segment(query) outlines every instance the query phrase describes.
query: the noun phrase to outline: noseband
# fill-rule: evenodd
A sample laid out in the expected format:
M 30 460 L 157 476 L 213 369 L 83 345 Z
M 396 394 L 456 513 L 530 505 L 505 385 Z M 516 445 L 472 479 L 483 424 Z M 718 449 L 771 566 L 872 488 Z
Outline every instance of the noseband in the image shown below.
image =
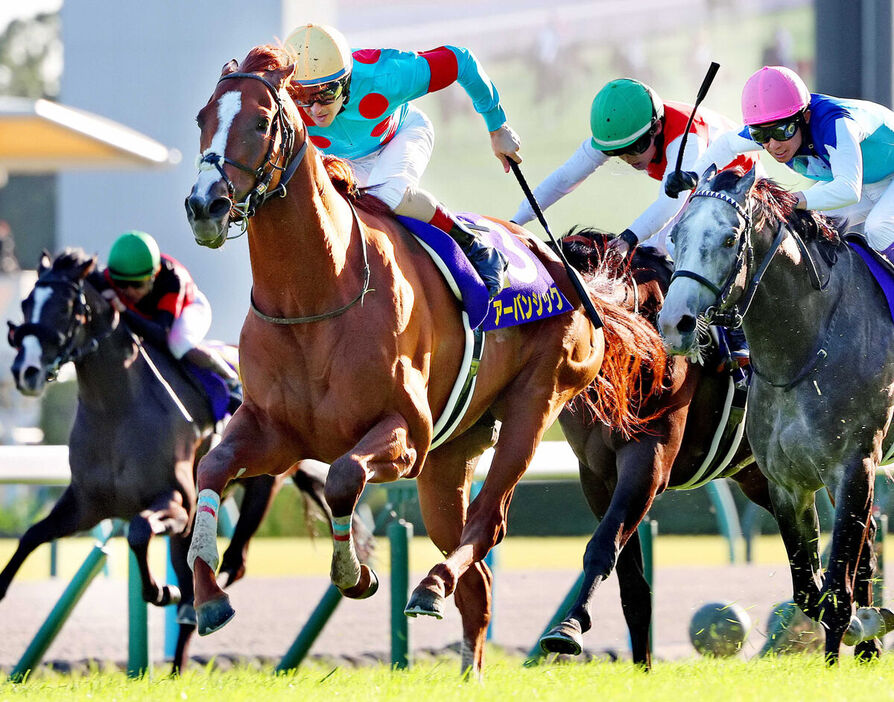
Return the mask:
M 253 168 L 231 159 L 222 154 L 208 150 L 200 158 L 197 165 L 200 171 L 210 168 L 215 168 L 225 183 L 231 203 L 230 214 L 232 223 L 241 223 L 244 232 L 248 220 L 264 202 L 275 196 L 283 197 L 287 194 L 286 186 L 303 160 L 307 147 L 307 138 L 293 155 L 295 133 L 292 125 L 286 117 L 281 98 L 277 89 L 265 78 L 259 74 L 236 72 L 221 77 L 218 84 L 226 80 L 237 79 L 250 79 L 260 81 L 265 86 L 272 97 L 276 106 L 273 118 L 273 130 L 270 136 L 268 149 L 259 167 Z M 224 169 L 224 163 L 255 176 L 255 184 L 240 203 L 235 202 L 235 188 Z M 277 131 L 281 134 L 280 165 L 274 163 L 274 149 Z M 282 173 L 277 187 L 268 192 L 268 188 L 276 172 Z
M 75 292 L 75 300 L 66 331 L 62 332 L 41 322 L 26 322 L 14 328 L 10 322 L 9 342 L 16 350 L 21 348 L 25 336 L 35 335 L 42 344 L 48 342 L 56 344 L 59 350 L 56 356 L 46 369 L 46 380 L 50 382 L 55 380 L 62 365 L 70 361 L 77 362 L 98 349 L 101 338 L 91 337 L 82 345 L 77 346 L 75 337 L 80 326 L 88 327 L 93 320 L 92 311 L 86 299 L 84 281 L 76 283 L 68 280 L 48 279 L 36 281 L 34 288 L 45 287 L 53 289 L 67 289 Z
M 707 323 L 730 328 L 737 328 L 741 326 L 743 318 L 749 309 L 763 276 L 779 248 L 789 229 L 780 221 L 776 236 L 753 278 L 749 281 L 745 291 L 736 303 L 731 301 L 733 287 L 743 267 L 748 271 L 754 266 L 754 252 L 752 238 L 754 228 L 751 210 L 751 199 L 746 199 L 748 210 L 731 196 L 723 192 L 701 189 L 692 193 L 691 197 L 709 197 L 718 199 L 732 206 L 744 220 L 746 226 L 737 233 L 737 250 L 735 263 L 723 284 L 719 286 L 700 274 L 687 270 L 676 270 L 671 278 L 671 283 L 678 278 L 690 278 L 710 289 L 716 296 L 714 304 L 708 307 L 703 315 Z M 806 251 L 799 237 L 795 237 L 802 249 Z

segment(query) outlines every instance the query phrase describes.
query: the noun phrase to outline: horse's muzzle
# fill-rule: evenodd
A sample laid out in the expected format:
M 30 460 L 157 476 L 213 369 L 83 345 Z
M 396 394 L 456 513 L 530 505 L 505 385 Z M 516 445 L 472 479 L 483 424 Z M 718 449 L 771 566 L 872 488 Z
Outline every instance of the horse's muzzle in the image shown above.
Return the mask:
M 225 241 L 229 223 L 229 214 L 232 203 L 230 199 L 226 197 L 203 198 L 193 192 L 185 201 L 187 217 L 197 244 L 211 248 L 220 248 Z
M 11 370 L 17 390 L 23 395 L 30 397 L 35 397 L 41 395 L 46 385 L 46 372 L 41 368 L 33 365 L 21 363 L 21 353 L 13 363 Z

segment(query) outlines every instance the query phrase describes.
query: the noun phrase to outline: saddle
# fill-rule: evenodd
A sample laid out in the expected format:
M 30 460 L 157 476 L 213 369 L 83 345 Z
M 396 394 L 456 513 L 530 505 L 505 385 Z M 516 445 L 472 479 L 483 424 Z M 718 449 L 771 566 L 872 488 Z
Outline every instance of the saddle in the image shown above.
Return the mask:
M 855 233 L 849 233 L 843 237 L 845 242 L 863 259 L 885 296 L 892 316 L 894 321 L 894 264 L 886 257 L 868 245 L 864 237 Z
M 473 328 L 480 326 L 486 331 L 509 327 L 554 316 L 573 310 L 572 306 L 559 290 L 539 259 L 507 229 L 499 224 L 473 213 L 461 213 L 457 216 L 478 233 L 483 242 L 501 251 L 509 262 L 506 278 L 508 286 L 489 303 L 486 288 L 458 244 L 448 234 L 428 223 L 400 215 L 396 217 L 425 248 L 444 277 L 446 282 L 469 317 L 469 324 Z

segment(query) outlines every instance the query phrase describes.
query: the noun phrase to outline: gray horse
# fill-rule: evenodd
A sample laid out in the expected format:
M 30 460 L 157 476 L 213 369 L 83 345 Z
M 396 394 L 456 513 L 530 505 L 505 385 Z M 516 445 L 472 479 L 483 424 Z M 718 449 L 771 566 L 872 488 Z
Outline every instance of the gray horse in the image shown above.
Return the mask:
M 852 619 L 854 603 L 861 607 L 871 603 L 870 583 L 875 563 L 870 543 L 877 528 L 871 515 L 875 474 L 894 406 L 894 327 L 885 297 L 862 259 L 821 216 L 794 210 L 794 197 L 767 179 L 756 182 L 753 175 L 709 170 L 703 176 L 672 236 L 675 246 L 676 271 L 658 321 L 671 351 L 697 357 L 699 332 L 705 323 L 742 324 L 751 352 L 755 375 L 748 396 L 747 434 L 759 466 L 769 479 L 772 503 L 790 561 L 795 601 L 807 615 L 825 625 L 827 662 L 837 662 L 842 639 L 849 626 L 860 628 Z M 826 487 L 836 506 L 829 565 L 823 574 L 817 549 L 819 534 L 814 499 L 817 490 Z M 857 644 L 856 654 L 862 658 L 877 656 L 881 647 L 871 638 Z
M 185 561 L 196 500 L 194 469 L 197 461 L 209 449 L 214 427 L 210 406 L 200 387 L 189 379 L 172 356 L 142 345 L 87 278 L 97 260 L 78 250 L 68 250 L 51 262 L 46 253 L 41 257 L 36 285 L 22 304 L 25 324 L 10 327 L 10 341 L 18 350 L 12 369 L 17 388 L 26 395 L 39 395 L 63 363 L 74 360 L 78 381 L 78 408 L 70 439 L 71 482 L 48 516 L 26 530 L 12 559 L 0 574 L 0 600 L 4 597 L 16 572 L 30 553 L 45 542 L 88 529 L 107 518 L 129 519 L 127 539 L 140 567 L 143 600 L 158 606 L 180 603 L 178 618 L 180 626 L 173 668 L 178 673 L 188 660 L 187 647 L 195 627 L 191 573 Z M 269 476 L 244 481 L 245 493 L 233 540 L 223 558 L 220 580 L 227 586 L 242 576 L 248 543 L 281 483 L 290 473 L 300 489 L 329 516 L 322 490 L 328 467 L 308 462 L 275 479 Z M 171 558 L 180 586 L 158 585 L 149 570 L 146 553 L 152 535 L 170 534 Z

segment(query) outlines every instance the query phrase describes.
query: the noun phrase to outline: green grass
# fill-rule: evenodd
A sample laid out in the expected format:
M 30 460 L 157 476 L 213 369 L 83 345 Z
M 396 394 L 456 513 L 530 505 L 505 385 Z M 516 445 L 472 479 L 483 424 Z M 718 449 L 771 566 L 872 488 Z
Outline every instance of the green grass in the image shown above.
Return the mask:
M 64 676 L 43 673 L 22 685 L 0 684 L 0 700 L 74 701 L 104 699 L 122 702 L 156 700 L 224 700 L 228 702 L 292 700 L 328 702 L 335 700 L 399 700 L 451 702 L 490 702 L 509 699 L 540 701 L 574 702 L 647 700 L 651 702 L 679 702 L 683 700 L 771 700 L 781 702 L 870 700 L 879 701 L 894 699 L 890 681 L 894 679 L 894 659 L 888 658 L 871 665 L 859 665 L 846 658 L 838 668 L 826 669 L 819 656 L 795 656 L 754 661 L 709 659 L 659 664 L 647 675 L 627 663 L 548 664 L 524 669 L 516 659 L 500 660 L 488 665 L 482 682 L 463 682 L 458 676 L 455 661 L 416 665 L 405 671 L 391 671 L 385 667 L 322 667 L 311 663 L 293 674 L 276 676 L 270 671 L 239 668 L 224 672 L 208 670 L 189 671 L 179 680 L 160 677 L 128 680 L 123 673 Z

